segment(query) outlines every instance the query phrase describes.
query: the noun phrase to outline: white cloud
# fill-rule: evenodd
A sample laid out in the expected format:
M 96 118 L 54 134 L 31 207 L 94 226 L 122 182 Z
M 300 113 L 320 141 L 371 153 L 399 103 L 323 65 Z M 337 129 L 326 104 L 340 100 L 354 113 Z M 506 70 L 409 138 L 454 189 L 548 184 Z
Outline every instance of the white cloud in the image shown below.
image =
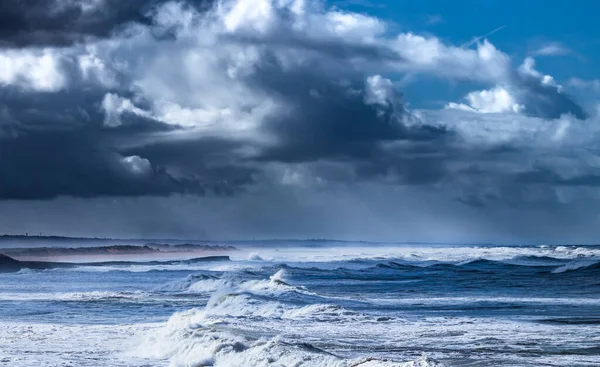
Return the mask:
M 434 37 L 428 38 L 410 33 L 399 34 L 393 43 L 394 49 L 407 61 L 397 66 L 404 68 L 408 71 L 420 72 L 437 75 L 445 78 L 480 81 L 485 82 L 497 82 L 506 80 L 510 71 L 510 57 L 498 50 L 486 40 L 478 44 L 476 50 L 462 48 L 443 44 L 440 40 Z
M 600 80 L 596 79 L 590 80 L 586 80 L 578 78 L 570 78 L 567 84 L 572 87 L 585 90 L 598 91 L 600 91 Z
M 391 105 L 396 97 L 395 98 L 395 94 L 392 81 L 379 75 L 375 75 L 367 78 L 366 83 L 366 94 L 365 99 L 366 103 L 373 104 L 378 104 L 384 106 Z
M 535 68 L 535 60 L 528 56 L 516 71 L 508 70 L 505 79 L 500 79 L 493 89 L 471 92 L 465 98 L 469 103 L 448 103 L 445 108 L 463 110 L 484 113 L 524 113 L 549 119 L 559 118 L 564 114 L 570 114 L 582 119 L 586 118 L 587 114 L 582 107 L 573 101 L 569 96 L 564 93 L 562 85 L 558 84 L 552 76 L 543 74 Z
M 114 127 L 122 125 L 121 116 L 124 112 L 128 112 L 147 117 L 148 113 L 136 107 L 131 100 L 124 98 L 112 93 L 106 93 L 102 101 L 101 108 L 105 114 L 104 125 L 108 127 Z
M 85 51 L 75 56 L 82 80 L 87 82 L 96 83 L 106 88 L 114 88 L 118 87 L 117 73 L 118 65 L 104 59 L 103 55 L 99 54 L 102 44 L 96 45 L 89 45 L 85 47 Z
M 555 87 L 560 91 L 562 88 L 562 86 L 556 83 L 555 79 L 549 75 L 545 75 L 541 73 L 535 69 L 535 59 L 531 58 L 532 57 L 527 57 L 519 68 L 518 71 L 525 75 L 531 76 L 535 78 L 540 79 L 541 84 L 543 85 Z
M 220 2 L 215 11 L 202 15 L 182 6 L 167 4 L 155 10 L 158 28 L 175 29 L 178 37 L 170 42 L 157 43 L 148 30 L 140 29 L 132 36 L 110 46 L 115 48 L 104 57 L 130 72 L 131 90 L 149 103 L 151 116 L 164 122 L 199 129 L 205 133 L 228 136 L 242 132 L 256 139 L 266 139 L 260 132 L 264 122 L 293 108 L 284 97 L 256 83 L 261 78 L 270 78 L 264 70 L 276 61 L 282 68 L 280 78 L 294 78 L 298 72 L 308 67 L 326 82 L 350 75 L 408 72 L 415 74 L 424 73 L 455 80 L 470 80 L 493 84 L 505 83 L 511 74 L 510 58 L 485 40 L 475 49 L 467 49 L 445 44 L 435 37 L 404 33 L 388 35 L 385 22 L 371 16 L 325 8 L 319 1 L 229 0 Z M 400 102 L 397 97 L 391 98 L 391 81 L 381 77 L 370 77 L 365 82 L 368 103 Z M 107 114 L 107 125 L 119 124 L 119 107 Z M 314 89 L 315 96 L 322 93 Z
M 142 176 L 146 176 L 151 174 L 152 170 L 152 166 L 149 160 L 135 155 L 134 156 L 122 157 L 122 161 L 127 170 L 129 170 L 132 174 Z
M 44 92 L 55 92 L 64 88 L 67 83 L 67 79 L 61 67 L 61 63 L 60 56 L 53 50 L 49 49 L 35 50 L 37 49 L 16 50 L 9 49 L 5 50 L 0 50 L 0 85 L 14 85 L 26 89 Z
M 430 14 L 432 15 L 428 15 L 427 18 L 426 24 L 431 25 L 439 24 L 444 23 L 444 21 L 443 17 L 439 14 Z
M 327 28 L 331 33 L 340 37 L 344 37 L 357 40 L 373 40 L 384 32 L 386 28 L 385 23 L 376 18 L 362 14 L 334 11 L 330 11 L 325 14 Z
M 549 43 L 537 49 L 532 52 L 533 55 L 544 56 L 560 56 L 570 54 L 572 50 L 570 50 L 559 43 Z
M 292 75 L 303 68 L 315 68 L 314 72 L 333 79 L 346 75 L 377 75 L 391 73 L 426 74 L 453 80 L 465 80 L 505 87 L 473 92 L 466 97 L 469 104 L 449 104 L 455 108 L 468 108 L 481 112 L 520 112 L 524 104 L 519 102 L 519 89 L 512 81 L 514 73 L 510 58 L 485 39 L 472 49 L 446 44 L 436 37 L 407 33 L 392 34 L 383 20 L 372 16 L 329 8 L 317 0 L 221 0 L 213 10 L 202 13 L 178 3 L 166 3 L 154 9 L 155 29 L 137 25 L 131 26 L 122 37 L 68 48 L 64 51 L 50 50 L 3 51 L 0 56 L 7 67 L 0 69 L 0 83 L 17 85 L 35 90 L 56 92 L 77 81 L 96 83 L 99 87 L 110 90 L 101 102 L 106 126 L 117 126 L 124 111 L 144 115 L 172 124 L 201 129 L 211 133 L 230 134 L 234 131 L 258 131 L 264 120 L 291 108 L 285 100 L 255 83 L 274 61 L 283 68 L 282 73 Z M 519 69 L 520 73 L 539 79 L 541 84 L 561 88 L 551 76 L 542 74 L 534 68 L 535 61 L 529 57 Z M 368 99 L 381 98 L 384 78 L 366 80 Z M 120 89 L 132 93 L 148 103 L 148 111 L 142 111 L 129 100 L 117 96 L 115 91 Z M 176 33 L 176 37 L 168 42 L 157 41 L 155 35 L 158 29 Z M 60 62 L 76 67 L 65 70 Z
M 375 106 L 384 117 L 397 117 L 406 111 L 390 77 L 421 74 L 454 81 L 471 81 L 485 86 L 466 95 L 464 103 L 450 103 L 442 113 L 448 117 L 448 122 L 416 116 L 415 120 L 441 127 L 440 131 L 423 131 L 424 140 L 447 128 L 466 136 L 487 135 L 486 142 L 519 140 L 516 124 L 524 122 L 528 132 L 548 129 L 537 120 L 523 120 L 519 114 L 548 117 L 559 120 L 564 111 L 555 101 L 562 88 L 552 77 L 536 70 L 534 59 L 528 57 L 516 71 L 509 56 L 484 39 L 473 49 L 449 44 L 434 36 L 407 32 L 394 34 L 383 20 L 367 15 L 341 11 L 314 0 L 223 0 L 206 14 L 179 3 L 166 3 L 154 9 L 154 21 L 151 26 L 133 25 L 111 39 L 46 51 L 23 51 L 23 63 L 13 57 L 5 70 L 0 70 L 0 83 L 26 86 L 38 90 L 57 92 L 67 87 L 96 89 L 105 127 L 119 127 L 133 114 L 185 128 L 174 132 L 157 132 L 143 141 L 167 139 L 219 138 L 226 141 L 244 140 L 245 146 L 234 151 L 248 155 L 286 139 L 306 149 L 299 135 L 317 136 L 328 145 L 320 130 L 310 131 L 310 124 L 324 115 L 329 120 L 342 119 L 328 130 L 319 125 L 327 134 L 341 135 L 337 129 L 348 128 L 348 135 L 342 138 L 378 147 L 379 139 L 394 140 L 406 132 L 393 123 L 409 125 L 408 119 L 368 120 Z M 572 123 L 545 135 L 549 141 L 566 141 L 573 133 Z M 368 105 L 366 109 L 344 110 L 348 95 Z M 295 123 L 304 123 L 290 137 L 281 138 L 277 133 Z M 338 148 L 332 144 L 315 153 L 330 157 L 338 153 L 327 150 Z M 369 121 L 351 121 L 354 115 L 346 111 L 358 111 L 358 117 Z M 148 167 L 138 157 L 129 159 L 140 167 Z M 470 125 L 473 121 L 482 122 L 483 131 Z M 292 172 L 287 176 L 292 182 L 299 175 Z M 461 124 L 451 119 L 457 116 L 465 118 Z M 544 115 L 548 105 L 556 110 Z M 128 148 L 141 143 L 127 142 Z M 310 114 L 313 110 L 327 112 Z M 375 123 L 382 126 L 363 126 Z
M 227 31 L 232 32 L 237 32 L 241 31 L 248 32 L 266 33 L 274 25 L 275 19 L 275 11 L 273 2 L 269 0 L 246 0 L 248 1 L 226 2 L 222 2 L 219 4 L 222 8 L 223 14 L 223 22 Z
M 463 104 L 449 103 L 446 108 L 466 110 L 483 113 L 519 113 L 524 110 L 524 106 L 518 103 L 514 96 L 506 89 L 500 86 L 497 86 L 490 90 L 475 91 L 468 94 L 465 98 L 469 104 L 467 105 Z
M 336 182 L 348 187 L 364 180 L 379 185 L 372 193 L 380 195 L 383 209 L 389 208 L 389 190 L 402 190 L 402 197 L 423 199 L 419 190 L 438 190 L 443 200 L 453 201 L 452 193 L 486 191 L 481 198 L 501 201 L 508 181 L 517 173 L 535 169 L 539 160 L 565 177 L 597 172 L 598 158 L 582 159 L 584 149 L 597 147 L 600 122 L 596 115 L 582 121 L 570 116 L 559 82 L 538 70 L 530 57 L 516 70 L 514 60 L 482 37 L 467 44 L 475 48 L 449 44 L 436 36 L 397 31 L 380 18 L 326 7 L 327 2 L 316 0 L 223 0 L 205 14 L 177 1 L 154 7 L 151 25 L 129 25 L 103 41 L 84 39 L 83 43 L 63 48 L 0 50 L 0 84 L 43 94 L 34 107 L 49 114 L 31 124 L 39 131 L 60 120 L 59 130 L 75 134 L 77 128 L 99 117 L 106 127 L 118 127 L 137 115 L 173 126 L 150 125 L 148 129 L 104 129 L 99 140 L 85 135 L 94 151 L 110 152 L 110 168 L 134 181 L 124 190 L 91 191 L 93 195 L 168 194 L 198 187 L 203 194 L 216 187 L 229 194 L 239 187 L 275 192 L 283 185 L 290 190 L 314 187 L 325 190 Z M 450 103 L 447 109 L 411 111 L 418 125 L 392 117 L 406 113 L 396 87 L 408 74 L 418 80 L 420 75 L 457 82 L 468 81 L 478 86 L 459 103 Z M 0 101 L 0 136 L 19 136 L 21 125 L 36 117 Z M 139 179 L 159 178 L 163 171 L 176 180 L 164 180 L 137 193 Z M 600 90 L 599 82 L 571 79 L 569 86 Z M 509 206 L 531 198 L 520 191 L 509 196 Z M 251 206 L 268 204 L 280 210 L 276 200 L 263 200 Z M 64 191 L 62 179 L 48 197 Z M 64 164 L 66 175 L 81 168 Z M 241 194 L 231 202 L 259 196 Z M 539 55 L 557 53 L 557 48 L 543 50 Z M 86 166 L 101 166 L 105 156 Z M 71 146 L 54 141 L 55 146 L 71 150 Z M 374 107 L 383 118 L 372 119 Z M 544 188 L 554 193 L 551 182 Z M 354 200 L 363 200 L 363 195 L 353 195 Z M 285 145 L 285 153 L 276 150 Z
M 581 147 L 595 145 L 596 136 L 600 133 L 600 115 L 595 115 L 584 121 L 579 120 L 570 115 L 563 115 L 560 119 L 548 120 L 542 118 L 512 113 L 481 113 L 469 108 L 448 108 L 443 110 L 423 110 L 419 111 L 423 119 L 434 126 L 444 126 L 457 134 L 466 146 L 470 148 L 508 144 L 519 149 L 543 151 L 550 155 L 554 154 L 560 156 L 562 151 L 578 151 Z M 528 165 L 527 161 L 512 163 L 520 167 Z M 507 163 L 499 159 L 495 164 L 503 164 Z M 532 157 L 522 155 L 523 159 L 532 159 Z M 577 161 L 578 155 L 569 157 Z
M 532 57 L 527 57 L 519 68 L 518 71 L 525 75 L 531 76 L 535 78 L 540 79 L 541 83 L 544 85 L 552 86 L 562 88 L 556 82 L 553 77 L 549 75 L 545 75 L 535 69 L 535 59 L 531 58 Z
M 256 84 L 257 78 L 264 78 L 265 68 L 274 62 L 282 67 L 281 72 L 291 77 L 300 70 L 310 68 L 324 80 L 351 76 L 395 73 L 428 74 L 455 80 L 471 80 L 495 85 L 506 83 L 511 71 L 510 58 L 485 40 L 472 50 L 446 44 L 437 38 L 409 33 L 391 34 L 385 21 L 371 16 L 329 8 L 317 0 L 223 0 L 211 11 L 203 13 L 177 3 L 167 3 L 154 9 L 155 29 L 133 24 L 121 37 L 63 49 L 38 52 L 26 50 L 18 57 L 11 55 L 6 63 L 10 67 L 0 70 L 0 83 L 17 85 L 37 90 L 56 92 L 76 83 L 94 84 L 107 91 L 101 103 L 106 126 L 119 126 L 124 111 L 158 119 L 167 123 L 199 129 L 211 134 L 229 135 L 234 132 L 243 131 L 258 138 L 260 126 L 270 117 L 288 111 L 291 107 L 283 97 Z M 148 104 L 148 111 L 142 111 L 129 100 L 118 96 L 122 90 L 134 95 Z M 366 80 L 367 92 L 374 98 L 374 86 L 382 94 L 383 77 L 374 85 L 375 79 Z M 174 32 L 176 37 L 168 42 L 157 41 L 155 33 L 161 30 Z M 70 67 L 63 68 L 61 62 Z M 4 51 L 0 57 L 7 57 Z

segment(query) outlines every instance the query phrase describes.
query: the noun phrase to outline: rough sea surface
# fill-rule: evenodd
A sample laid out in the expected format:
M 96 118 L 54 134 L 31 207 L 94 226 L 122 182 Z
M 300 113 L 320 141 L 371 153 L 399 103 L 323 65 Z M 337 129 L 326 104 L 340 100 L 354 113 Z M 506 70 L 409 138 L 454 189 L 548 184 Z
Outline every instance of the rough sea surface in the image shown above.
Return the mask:
M 171 265 L 83 266 L 71 269 L 29 270 L 0 275 L 0 366 L 147 366 L 244 366 L 580 366 L 600 366 L 600 246 L 532 246 L 528 247 L 404 245 L 388 246 L 345 243 L 332 244 L 307 242 L 304 246 L 286 244 L 247 248 L 232 255 L 232 261 Z

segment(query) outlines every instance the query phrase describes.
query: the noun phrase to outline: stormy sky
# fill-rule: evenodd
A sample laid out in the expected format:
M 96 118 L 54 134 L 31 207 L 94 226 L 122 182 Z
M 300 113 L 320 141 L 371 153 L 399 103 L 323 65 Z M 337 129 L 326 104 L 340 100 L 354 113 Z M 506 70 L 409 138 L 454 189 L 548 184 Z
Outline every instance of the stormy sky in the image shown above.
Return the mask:
M 532 41 L 512 34 L 509 44 L 528 44 L 527 48 L 505 51 L 493 42 L 507 27 L 483 29 L 473 26 L 471 37 L 464 39 L 452 33 L 452 21 L 435 12 L 436 1 L 430 1 L 430 15 L 403 13 L 404 23 L 381 10 L 395 6 L 388 2 L 329 2 L 313 0 L 131 0 L 0 0 L 0 232 L 88 236 L 220 239 L 317 238 L 400 241 L 475 242 L 596 242 L 600 231 L 600 169 L 599 110 L 593 96 L 600 94 L 599 82 L 585 74 L 564 75 L 564 69 L 543 60 L 569 58 L 571 63 L 593 64 L 593 60 L 555 40 Z M 560 79 L 540 65 L 557 70 Z

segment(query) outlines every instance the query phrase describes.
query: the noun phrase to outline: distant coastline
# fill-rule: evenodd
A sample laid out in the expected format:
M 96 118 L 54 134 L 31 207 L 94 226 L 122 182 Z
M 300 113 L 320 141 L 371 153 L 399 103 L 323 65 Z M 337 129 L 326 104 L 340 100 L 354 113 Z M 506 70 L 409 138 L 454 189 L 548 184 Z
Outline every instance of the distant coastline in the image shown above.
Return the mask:
M 124 238 L 102 237 L 78 237 L 51 235 L 0 234 L 0 249 L 8 247 L 70 247 L 74 246 L 83 247 L 117 245 L 135 245 L 139 246 L 160 243 L 174 245 L 184 244 L 205 245 L 222 245 L 241 246 L 246 245 L 270 247 L 285 245 L 293 245 L 303 247 L 309 247 L 327 245 L 332 247 L 350 245 L 403 246 L 475 246 L 479 247 L 502 246 L 512 247 L 527 246 L 600 246 L 600 243 L 556 243 L 552 242 L 544 243 L 505 243 L 483 242 L 462 242 L 418 241 L 414 240 L 402 241 L 383 241 L 323 238 L 265 238 L 243 239 L 204 239 L 182 238 Z
M 246 239 L 194 239 L 172 238 L 123 238 L 101 237 L 79 237 L 48 235 L 4 234 L 0 236 L 0 244 L 4 241 L 29 241 L 33 242 L 38 241 L 75 242 L 94 242 L 103 243 L 101 242 L 140 244 L 156 242 L 160 242 L 176 244 L 186 243 L 201 244 L 234 244 L 285 243 L 316 243 L 345 244 L 349 243 L 366 244 L 408 245 L 413 244 L 444 245 L 464 245 L 459 243 L 441 242 L 415 241 L 379 241 L 320 238 L 268 238 Z M 472 245 L 490 246 L 496 244 L 488 243 L 473 243 Z
M 21 247 L 0 249 L 0 253 L 13 257 L 42 257 L 87 256 L 99 256 L 108 255 L 112 256 L 125 255 L 158 255 L 187 253 L 208 252 L 225 252 L 238 251 L 234 246 L 224 245 L 184 244 L 165 244 L 151 243 L 143 245 L 117 245 L 105 246 L 83 247 L 45 247 L 25 248 Z

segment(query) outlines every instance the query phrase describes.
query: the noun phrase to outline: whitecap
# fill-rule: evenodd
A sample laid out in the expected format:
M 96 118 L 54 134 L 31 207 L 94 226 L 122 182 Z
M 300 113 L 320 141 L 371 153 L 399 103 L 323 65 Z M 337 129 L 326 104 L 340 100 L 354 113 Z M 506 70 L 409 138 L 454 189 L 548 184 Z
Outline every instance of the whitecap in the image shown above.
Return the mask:
M 264 259 L 256 252 L 251 252 L 248 256 L 248 260 L 251 261 L 264 261 Z
M 443 365 L 424 356 L 418 360 L 406 362 L 396 362 L 367 357 L 363 358 L 347 359 L 328 352 L 306 343 L 302 344 L 290 342 L 281 336 L 254 339 L 209 325 L 202 324 L 206 321 L 204 311 L 195 309 L 189 311 L 178 313 L 172 316 L 164 327 L 145 339 L 132 353 L 140 357 L 168 360 L 171 367 L 205 366 L 224 367 L 271 366 L 321 367 L 442 367 Z

